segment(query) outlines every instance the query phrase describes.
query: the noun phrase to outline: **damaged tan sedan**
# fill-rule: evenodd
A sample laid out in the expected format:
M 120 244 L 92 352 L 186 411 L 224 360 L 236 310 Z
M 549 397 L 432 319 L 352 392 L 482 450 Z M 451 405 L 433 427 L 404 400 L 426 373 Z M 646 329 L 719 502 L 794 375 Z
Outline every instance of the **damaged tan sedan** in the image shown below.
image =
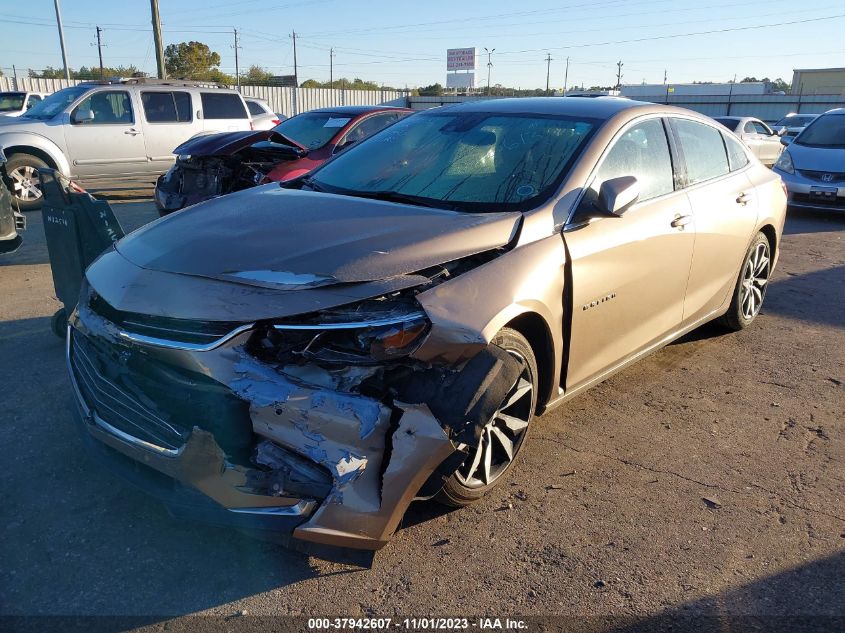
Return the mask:
M 118 242 L 90 267 L 66 337 L 68 362 L 86 442 L 116 469 L 165 500 L 171 511 L 253 530 L 283 534 L 292 547 L 306 543 L 374 551 L 387 543 L 412 500 L 434 498 L 457 507 L 479 499 L 511 469 L 538 415 L 701 324 L 717 318 L 731 330 L 747 326 L 758 315 L 777 256 L 787 200 L 779 178 L 766 169 L 723 126 L 689 111 L 617 99 L 544 98 L 486 101 L 433 110 L 407 118 L 345 152 L 305 178 L 258 187 L 197 205 L 149 225 Z

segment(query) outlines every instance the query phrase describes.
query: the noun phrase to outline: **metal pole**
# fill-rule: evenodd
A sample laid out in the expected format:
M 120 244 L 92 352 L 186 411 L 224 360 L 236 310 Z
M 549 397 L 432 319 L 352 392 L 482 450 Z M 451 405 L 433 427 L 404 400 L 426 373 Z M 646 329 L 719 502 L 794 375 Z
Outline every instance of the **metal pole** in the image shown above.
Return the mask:
M 159 79 L 166 79 L 166 72 L 162 40 L 161 25 L 158 0 L 150 0 L 154 42 L 156 51 L 157 71 Z
M 101 33 L 102 29 L 98 26 L 96 26 L 97 44 L 98 49 L 99 61 L 100 73 L 101 79 L 104 79 L 104 70 L 102 52 Z
M 333 59 L 334 55 L 333 48 L 330 48 L 330 89 L 333 89 Z
M 70 82 L 70 71 L 68 65 L 66 51 L 60 5 L 60 0 L 54 0 L 55 9 L 59 34 L 62 56 L 65 74 L 65 78 Z
M 488 66 L 487 89 L 487 96 L 490 96 L 491 92 L 490 89 L 491 73 L 491 69 L 493 65 L 491 59 L 492 54 L 495 50 L 495 48 L 489 50 L 485 47 L 483 48 L 488 55 L 488 61 L 487 68 Z
M 239 46 L 238 39 L 238 32 L 236 28 L 233 28 L 234 38 L 235 63 L 236 75 L 236 83 L 238 91 L 240 91 L 240 84 L 239 61 L 238 50 Z
M 550 71 L 550 63 L 552 60 L 550 53 L 547 53 L 547 59 L 546 57 L 547 65 L 547 72 L 546 91 L 547 95 L 549 93 Z
M 616 90 L 621 90 L 622 67 L 624 65 L 622 61 L 621 60 L 617 62 L 617 69 L 618 67 L 617 76 L 617 81 Z
M 16 71 L 16 67 L 13 63 L 13 70 L 14 86 L 14 90 L 17 91 L 18 89 L 18 80 Z
M 294 70 L 295 87 L 299 88 L 298 75 L 297 57 L 296 48 L 296 35 L 295 30 L 292 32 L 293 46 Z
M 567 87 L 568 83 L 568 74 L 570 59 L 568 56 L 566 59 L 566 66 L 564 84 L 563 92 L 563 96 L 566 96 Z

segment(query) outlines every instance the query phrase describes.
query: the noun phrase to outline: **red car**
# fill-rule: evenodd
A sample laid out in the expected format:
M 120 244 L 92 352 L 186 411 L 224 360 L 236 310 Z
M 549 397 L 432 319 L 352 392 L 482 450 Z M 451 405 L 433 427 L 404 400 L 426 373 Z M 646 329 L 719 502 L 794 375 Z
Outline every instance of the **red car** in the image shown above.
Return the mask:
M 345 106 L 312 110 L 290 118 L 270 130 L 258 131 L 243 131 L 196 136 L 174 149 L 177 159 L 171 169 L 157 180 L 154 200 L 162 216 L 201 201 L 268 182 L 289 180 L 307 173 L 350 145 L 369 137 L 414 111 L 408 108 L 382 106 Z

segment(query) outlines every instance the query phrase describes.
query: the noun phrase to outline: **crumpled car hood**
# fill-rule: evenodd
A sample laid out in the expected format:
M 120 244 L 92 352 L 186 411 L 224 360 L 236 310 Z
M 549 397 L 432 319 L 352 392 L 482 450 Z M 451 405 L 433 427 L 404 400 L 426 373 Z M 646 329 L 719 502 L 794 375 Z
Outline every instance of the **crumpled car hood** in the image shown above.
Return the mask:
M 465 213 L 330 194 L 283 189 L 274 183 L 211 200 L 166 217 L 131 234 L 116 244 L 117 251 L 127 260 L 142 269 L 214 279 L 286 291 L 389 279 L 506 245 L 514 238 L 521 216 L 520 212 L 479 214 Z
M 234 154 L 258 142 L 267 141 L 292 146 L 301 150 L 308 151 L 305 147 L 282 134 L 273 130 L 264 130 L 260 131 L 240 131 L 203 135 L 192 138 L 174 149 L 173 153 L 177 155 L 206 156 L 224 156 Z

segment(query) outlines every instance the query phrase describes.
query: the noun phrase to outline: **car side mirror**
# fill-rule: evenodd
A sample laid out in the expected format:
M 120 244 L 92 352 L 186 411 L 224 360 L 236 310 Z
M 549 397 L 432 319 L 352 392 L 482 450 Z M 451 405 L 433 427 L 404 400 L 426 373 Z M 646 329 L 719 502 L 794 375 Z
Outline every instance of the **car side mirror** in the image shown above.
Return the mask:
M 85 110 L 79 109 L 74 112 L 72 122 L 76 124 L 86 123 L 94 121 L 95 117 L 94 112 L 89 109 Z
M 787 128 L 785 127 L 781 127 L 777 132 L 776 134 L 781 137 L 782 137 L 786 134 L 787 130 Z
M 604 181 L 601 185 L 596 206 L 601 211 L 609 215 L 620 216 L 632 206 L 638 199 L 640 192 L 640 187 L 636 178 L 632 176 L 623 176 Z
M 780 139 L 780 143 L 785 146 L 787 146 L 791 144 L 794 139 L 794 137 L 785 136 L 781 136 Z

